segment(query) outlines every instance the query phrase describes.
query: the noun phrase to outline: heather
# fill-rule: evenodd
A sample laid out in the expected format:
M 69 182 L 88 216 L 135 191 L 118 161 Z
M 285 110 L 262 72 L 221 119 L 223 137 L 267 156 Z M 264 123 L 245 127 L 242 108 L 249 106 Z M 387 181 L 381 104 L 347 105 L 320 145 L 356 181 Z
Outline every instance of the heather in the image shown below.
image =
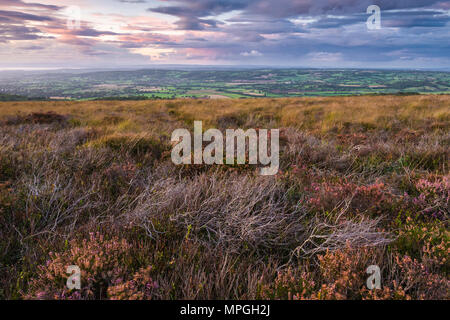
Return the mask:
M 449 159 L 450 133 L 450 101 L 447 95 L 280 99 L 52 102 L 7 102 L 0 105 L 0 299 L 449 299 L 448 224 L 450 189 Z M 194 120 L 203 120 L 206 128 L 281 128 L 280 171 L 276 176 L 261 177 L 256 166 L 174 165 L 170 158 L 172 130 L 191 127 Z M 65 285 L 68 265 L 78 265 L 82 272 L 82 290 L 69 290 Z M 382 275 L 382 290 L 367 290 L 366 267 L 378 264 Z

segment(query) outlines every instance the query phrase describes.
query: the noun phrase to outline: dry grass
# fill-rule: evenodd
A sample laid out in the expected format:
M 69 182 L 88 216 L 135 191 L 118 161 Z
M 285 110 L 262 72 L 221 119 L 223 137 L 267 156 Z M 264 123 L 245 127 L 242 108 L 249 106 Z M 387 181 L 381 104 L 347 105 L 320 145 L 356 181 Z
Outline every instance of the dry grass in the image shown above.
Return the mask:
M 397 96 L 283 99 L 56 102 L 0 102 L 0 298 L 115 299 L 253 299 L 259 298 L 352 299 L 448 299 L 448 229 L 449 195 L 450 98 L 443 96 Z M 170 159 L 170 134 L 177 128 L 192 128 L 192 120 L 204 120 L 204 128 L 281 128 L 281 171 L 274 177 L 260 177 L 254 167 L 202 166 L 174 166 Z M 80 292 L 67 291 L 64 285 L 64 265 L 85 264 L 83 287 Z M 383 273 L 383 290 L 374 292 L 365 289 L 365 267 L 379 263 Z M 117 260 L 101 253 L 117 254 Z
M 0 117 L 4 118 L 18 114 L 27 115 L 34 112 L 53 112 L 72 117 L 84 124 L 99 126 L 105 126 L 112 125 L 116 127 L 118 123 L 126 121 L 134 124 L 129 131 L 144 129 L 147 124 L 158 121 L 160 126 L 164 123 L 179 120 L 186 122 L 200 119 L 212 126 L 225 117 L 234 117 L 244 124 L 251 125 L 271 123 L 276 126 L 327 130 L 336 127 L 341 128 L 347 124 L 357 124 L 387 128 L 395 125 L 396 121 L 405 122 L 414 127 L 430 120 L 437 121 L 435 125 L 444 124 L 450 119 L 450 99 L 448 95 L 432 95 L 428 96 L 368 96 L 354 97 L 310 98 L 255 99 L 233 100 L 185 100 L 128 101 L 50 102 L 0 102 Z

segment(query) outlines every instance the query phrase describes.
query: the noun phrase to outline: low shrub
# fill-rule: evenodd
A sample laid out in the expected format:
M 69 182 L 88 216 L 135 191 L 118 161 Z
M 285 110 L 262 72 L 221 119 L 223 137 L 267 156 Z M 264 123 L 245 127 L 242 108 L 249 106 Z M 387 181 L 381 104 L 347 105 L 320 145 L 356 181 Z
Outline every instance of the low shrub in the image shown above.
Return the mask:
M 90 235 L 89 239 L 77 240 L 72 240 L 62 252 L 55 253 L 51 252 L 47 261 L 44 265 L 39 266 L 36 276 L 30 280 L 29 290 L 23 296 L 28 299 L 104 299 L 109 297 L 116 298 L 124 297 L 145 298 L 151 298 L 151 289 L 156 289 L 157 285 L 151 280 L 149 273 L 150 269 L 139 269 L 139 264 L 133 255 L 135 247 L 126 240 L 115 237 L 108 238 L 98 233 Z M 81 269 L 81 290 L 69 290 L 66 285 L 68 276 L 66 272 L 67 266 L 76 265 Z M 138 292 L 142 286 L 148 291 Z
M 101 138 L 92 142 L 91 144 L 96 147 L 106 147 L 117 153 L 125 153 L 139 159 L 151 159 L 155 160 L 161 159 L 164 153 L 169 150 L 169 146 L 159 139 L 156 139 L 149 136 L 128 134 L 112 134 Z
M 68 120 L 67 116 L 61 115 L 51 111 L 46 113 L 42 112 L 34 112 L 27 115 L 19 115 L 6 118 L 5 124 L 9 125 L 28 124 L 46 124 L 57 123 L 61 124 L 66 122 Z

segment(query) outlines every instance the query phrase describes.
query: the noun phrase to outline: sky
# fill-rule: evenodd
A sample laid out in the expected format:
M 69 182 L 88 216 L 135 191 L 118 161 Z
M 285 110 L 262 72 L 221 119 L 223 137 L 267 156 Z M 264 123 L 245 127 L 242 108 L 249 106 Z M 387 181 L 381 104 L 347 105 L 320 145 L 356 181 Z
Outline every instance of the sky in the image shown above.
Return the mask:
M 50 68 L 107 68 L 170 64 L 252 66 L 341 68 L 450 68 L 450 1 L 432 0 L 147 0 L 30 0 L 0 0 L 0 69 L 25 68 L 29 69 Z M 367 21 L 371 14 L 366 11 L 370 5 L 377 5 L 380 9 L 381 25 L 379 29 L 368 28 Z

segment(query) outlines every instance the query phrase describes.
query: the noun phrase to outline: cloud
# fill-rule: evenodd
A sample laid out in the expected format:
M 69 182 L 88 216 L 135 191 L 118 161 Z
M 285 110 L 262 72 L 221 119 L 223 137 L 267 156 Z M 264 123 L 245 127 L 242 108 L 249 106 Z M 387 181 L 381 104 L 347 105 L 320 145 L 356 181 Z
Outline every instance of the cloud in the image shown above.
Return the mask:
M 394 64 L 398 61 L 410 61 L 410 66 L 423 61 L 449 63 L 450 49 L 448 44 L 450 0 L 276 0 L 152 0 L 79 1 L 83 13 L 80 29 L 71 30 L 67 28 L 65 9 L 70 0 L 0 0 L 0 49 L 14 47 L 18 60 L 21 52 L 27 60 L 30 54 L 48 57 L 41 60 L 66 61 L 68 56 L 73 56 L 87 64 L 101 61 L 128 62 L 141 62 L 150 59 L 171 63 L 252 63 L 276 65 L 335 65 L 344 66 Z M 366 28 L 367 15 L 366 8 L 372 4 L 378 4 L 382 10 L 382 29 L 370 32 Z M 141 11 L 148 6 L 146 13 Z
M 447 12 L 443 11 L 429 10 L 431 11 L 415 11 L 393 12 L 386 12 L 383 16 L 383 26 L 386 27 L 408 28 L 417 27 L 445 27 L 448 22 L 450 22 L 450 16 Z
M 213 27 L 213 28 L 217 26 L 217 21 L 213 20 L 209 19 L 211 20 L 200 19 L 193 17 L 180 17 L 180 18 L 176 23 L 176 24 L 180 30 L 204 30 L 208 28 L 209 27 Z
M 148 1 L 140 0 L 118 0 L 119 2 L 124 3 L 138 4 L 139 3 L 145 3 Z
M 252 50 L 249 52 L 243 52 L 239 55 L 246 57 L 259 57 L 263 56 L 263 54 L 256 50 Z
M 21 47 L 18 49 L 22 50 L 29 51 L 42 50 L 46 48 L 44 46 L 32 45 L 30 46 Z
M 0 41 L 2 42 L 22 40 L 34 40 L 44 38 L 44 37 L 37 34 L 41 31 L 36 28 L 23 26 L 13 25 L 8 25 L 0 24 Z
M 334 62 L 342 60 L 342 54 L 339 52 L 312 52 L 306 55 L 309 59 L 310 59 L 314 61 L 327 62 Z
M 211 19 L 201 19 L 210 16 L 215 16 L 224 13 L 245 8 L 245 1 L 239 0 L 220 1 L 208 0 L 204 0 L 190 1 L 183 0 L 179 1 L 175 1 L 177 5 L 161 6 L 148 9 L 148 11 L 163 14 L 174 16 L 180 19 L 176 23 L 180 29 L 187 30 L 203 30 L 209 27 L 216 27 L 218 21 Z M 175 2 L 170 0 L 167 2 Z
M 368 6 L 375 4 L 379 6 L 384 10 L 405 9 L 412 9 L 448 3 L 448 1 L 436 0 L 400 0 L 396 1 L 388 0 L 277 0 L 275 4 L 273 0 L 230 0 L 226 1 L 208 0 L 166 0 L 167 5 L 150 8 L 149 11 L 154 12 L 161 13 L 187 19 L 199 18 L 217 15 L 237 10 L 242 11 L 244 15 L 252 16 L 257 15 L 275 18 L 291 18 L 299 15 L 344 14 L 349 14 L 365 12 Z M 176 3 L 171 6 L 170 3 Z
M 37 15 L 14 11 L 8 11 L 0 10 L 0 16 L 9 20 L 22 21 L 50 21 L 54 20 L 53 18 L 45 16 L 39 16 Z
M 86 37 L 98 37 L 104 35 L 117 35 L 119 34 L 111 31 L 101 31 L 84 27 L 86 28 L 75 29 L 68 31 L 73 35 L 74 35 Z
M 369 5 L 376 4 L 381 7 L 386 27 L 443 27 L 447 22 L 448 14 L 438 16 L 422 15 L 416 12 L 416 16 L 407 18 L 402 11 L 414 10 L 425 7 L 436 6 L 441 7 L 447 5 L 450 1 L 434 0 L 401 0 L 397 1 L 385 0 L 277 0 L 275 4 L 273 0 L 231 0 L 227 1 L 205 0 L 166 0 L 163 5 L 148 9 L 148 11 L 177 17 L 179 19 L 175 23 L 178 29 L 182 30 L 201 31 L 219 29 L 220 32 L 229 32 L 234 35 L 239 34 L 242 40 L 253 42 L 263 41 L 263 33 L 309 32 L 304 30 L 296 30 L 297 26 L 289 21 L 302 16 L 316 17 L 315 22 L 309 25 L 310 28 L 318 28 L 329 29 L 366 22 L 367 18 L 366 10 Z M 218 20 L 217 16 L 238 11 L 239 13 L 223 22 Z M 235 27 L 230 27 L 229 23 L 234 23 Z M 389 13 L 396 10 L 390 17 Z
M 0 7 L 12 7 L 29 8 L 44 9 L 49 10 L 53 10 L 55 11 L 63 9 L 63 7 L 56 5 L 49 5 L 38 3 L 30 3 L 19 0 L 0 0 Z

